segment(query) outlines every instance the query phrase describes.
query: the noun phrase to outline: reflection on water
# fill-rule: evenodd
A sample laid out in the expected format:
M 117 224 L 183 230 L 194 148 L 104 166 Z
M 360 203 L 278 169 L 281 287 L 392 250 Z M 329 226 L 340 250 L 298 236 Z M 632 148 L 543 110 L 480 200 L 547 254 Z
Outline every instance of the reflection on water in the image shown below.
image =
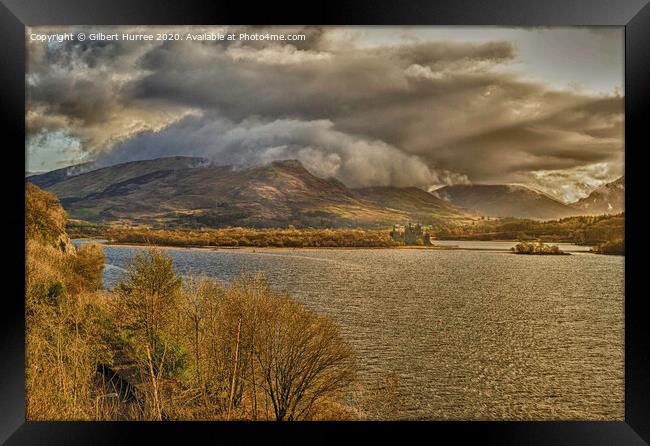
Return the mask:
M 273 287 L 286 289 L 307 306 L 336 320 L 360 357 L 364 380 L 371 382 L 391 371 L 399 375 L 403 402 L 400 418 L 452 419 L 624 419 L 624 312 L 624 258 L 580 253 L 569 256 L 522 256 L 500 251 L 514 245 L 500 242 L 443 242 L 485 251 L 360 249 L 351 250 L 281 249 L 231 250 L 167 249 L 180 273 L 204 274 L 228 282 L 242 273 L 266 272 Z M 104 245 L 107 265 L 104 278 L 109 287 L 115 282 L 129 257 L 139 248 Z M 575 251 L 586 247 L 562 246 L 564 250 Z

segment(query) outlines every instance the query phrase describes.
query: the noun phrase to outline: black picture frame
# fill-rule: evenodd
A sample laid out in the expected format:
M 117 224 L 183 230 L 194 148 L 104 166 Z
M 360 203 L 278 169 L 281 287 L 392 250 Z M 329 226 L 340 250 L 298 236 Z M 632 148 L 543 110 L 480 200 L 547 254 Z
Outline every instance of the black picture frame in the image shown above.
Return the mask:
M 644 169 L 643 155 L 650 139 L 650 11 L 649 0 L 544 0 L 536 0 L 354 1 L 312 1 L 299 4 L 272 2 L 247 3 L 230 1 L 100 0 L 0 0 L 0 102 L 4 167 L 0 176 L 5 205 L 3 241 L 7 250 L 3 276 L 2 299 L 0 320 L 0 444 L 118 444 L 134 442 L 144 434 L 152 444 L 178 434 L 191 443 L 199 442 L 192 435 L 207 435 L 215 441 L 224 441 L 223 435 L 235 435 L 244 443 L 254 434 L 264 441 L 277 437 L 285 442 L 333 439 L 341 431 L 385 439 L 408 440 L 415 429 L 427 441 L 435 442 L 451 437 L 455 443 L 471 439 L 490 444 L 641 445 L 650 443 L 650 351 L 645 321 L 648 306 L 643 288 L 644 266 L 640 257 L 647 248 L 641 234 Z M 24 230 L 24 172 L 21 167 L 25 134 L 25 25 L 74 25 L 275 24 L 404 25 L 597 26 L 625 26 L 625 137 L 626 227 L 627 237 L 625 271 L 625 421 L 619 422 L 443 422 L 265 423 L 239 423 L 33 422 L 25 420 L 24 293 L 24 240 L 17 235 Z

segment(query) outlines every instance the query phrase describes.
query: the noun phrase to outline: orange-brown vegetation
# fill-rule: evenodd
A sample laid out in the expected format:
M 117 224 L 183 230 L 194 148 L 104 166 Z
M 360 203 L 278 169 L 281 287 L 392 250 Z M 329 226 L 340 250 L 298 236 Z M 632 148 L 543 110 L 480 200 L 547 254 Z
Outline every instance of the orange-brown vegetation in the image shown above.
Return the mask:
M 245 277 L 227 285 L 206 277 L 180 277 L 175 273 L 170 257 L 153 248 L 134 257 L 122 279 L 112 291 L 102 290 L 103 251 L 99 246 L 90 244 L 64 249 L 58 244 L 59 238 L 66 236 L 59 221 L 66 216 L 55 202 L 41 203 L 52 198 L 33 187 L 27 189 L 28 221 L 47 221 L 39 227 L 51 232 L 47 236 L 34 229 L 26 234 L 26 275 L 27 355 L 26 372 L 27 418 L 33 420 L 217 420 L 237 419 L 258 420 L 302 420 L 380 418 L 396 410 L 389 390 L 395 391 L 396 379 L 390 381 L 386 392 L 359 390 L 355 354 L 332 320 L 306 309 L 286 293 L 271 289 L 263 276 Z M 28 215 L 43 210 L 53 210 L 53 215 Z M 383 393 L 384 404 L 373 403 Z M 47 222 L 49 217 L 59 224 Z
M 113 242 L 165 246 L 211 246 L 234 247 L 362 247 L 367 248 L 390 247 L 399 245 L 390 236 L 389 231 L 353 229 L 258 229 L 246 228 L 202 229 L 198 230 L 182 229 L 154 229 L 142 227 L 111 225 L 95 225 L 83 222 L 75 222 L 68 225 L 68 231 L 72 237 L 99 237 L 109 239 Z
M 498 220 L 491 219 L 477 220 L 473 224 L 452 228 L 445 228 L 439 231 L 434 236 L 439 239 L 456 240 L 538 240 L 544 242 L 564 242 L 591 245 L 624 238 L 625 212 L 614 215 L 588 216 L 569 217 L 557 220 L 545 221 L 507 218 Z

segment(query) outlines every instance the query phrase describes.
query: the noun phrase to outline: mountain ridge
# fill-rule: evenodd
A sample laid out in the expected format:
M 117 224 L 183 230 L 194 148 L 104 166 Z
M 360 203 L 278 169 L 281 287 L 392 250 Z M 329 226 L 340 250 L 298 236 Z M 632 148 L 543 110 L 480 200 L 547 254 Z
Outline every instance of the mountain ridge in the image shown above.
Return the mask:
M 127 221 L 164 224 L 218 227 L 230 226 L 279 227 L 291 224 L 298 226 L 329 227 L 385 226 L 395 223 L 404 223 L 417 219 L 425 223 L 433 223 L 445 218 L 466 218 L 468 214 L 454 206 L 449 205 L 421 190 L 432 201 L 441 201 L 424 212 L 409 203 L 396 204 L 392 207 L 383 206 L 374 198 L 348 187 L 336 179 L 325 179 L 313 175 L 297 160 L 275 161 L 267 164 L 248 167 L 219 166 L 198 158 L 169 157 L 152 160 L 123 163 L 73 175 L 63 171 L 25 178 L 30 182 L 39 185 L 56 194 L 72 217 L 96 222 Z
M 596 215 L 608 213 L 615 214 L 624 211 L 625 193 L 625 175 L 613 181 L 605 184 L 604 184 L 595 189 L 587 196 L 578 200 L 572 204 L 575 208 L 580 210 L 587 215 Z
M 445 186 L 434 191 L 434 195 L 455 205 L 476 210 L 483 215 L 493 217 L 507 217 L 543 219 L 553 219 L 575 215 L 575 209 L 568 204 L 562 202 L 538 190 L 522 185 L 494 184 L 479 184 L 477 185 L 459 185 Z
M 133 161 L 108 166 L 86 163 L 27 177 L 26 181 L 55 193 L 72 217 L 97 222 L 129 221 L 137 223 L 221 227 L 227 226 L 282 227 L 288 225 L 322 227 L 369 227 L 411 222 L 436 225 L 447 225 L 482 216 L 528 218 L 546 220 L 584 214 L 609 213 L 601 211 L 607 199 L 612 211 L 623 211 L 624 177 L 595 189 L 590 195 L 574 203 L 564 203 L 538 190 L 520 184 L 500 185 L 458 185 L 446 186 L 431 192 L 415 187 L 382 186 L 350 188 L 337 179 L 316 177 L 297 160 L 292 159 L 251 166 L 218 165 L 204 158 L 174 156 L 149 160 Z

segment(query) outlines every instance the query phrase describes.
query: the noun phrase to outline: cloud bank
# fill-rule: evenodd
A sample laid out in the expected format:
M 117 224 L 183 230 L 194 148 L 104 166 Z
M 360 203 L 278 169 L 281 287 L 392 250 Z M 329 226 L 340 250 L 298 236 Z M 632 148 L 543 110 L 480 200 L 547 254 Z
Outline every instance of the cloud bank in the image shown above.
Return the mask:
M 28 147 L 50 134 L 63 131 L 78 142 L 69 155 L 109 163 L 181 154 L 207 157 L 221 164 L 256 164 L 278 159 L 297 158 L 316 175 L 335 177 L 352 186 L 388 185 L 429 187 L 433 185 L 474 182 L 531 184 L 567 201 L 583 195 L 588 185 L 598 185 L 623 173 L 623 98 L 619 93 L 590 94 L 570 89 L 554 89 L 511 68 L 517 60 L 517 42 L 504 40 L 473 42 L 416 39 L 369 47 L 338 38 L 331 28 L 275 28 L 272 32 L 305 32 L 307 40 L 283 44 L 275 42 L 65 42 L 54 44 L 30 43 L 28 70 Z

